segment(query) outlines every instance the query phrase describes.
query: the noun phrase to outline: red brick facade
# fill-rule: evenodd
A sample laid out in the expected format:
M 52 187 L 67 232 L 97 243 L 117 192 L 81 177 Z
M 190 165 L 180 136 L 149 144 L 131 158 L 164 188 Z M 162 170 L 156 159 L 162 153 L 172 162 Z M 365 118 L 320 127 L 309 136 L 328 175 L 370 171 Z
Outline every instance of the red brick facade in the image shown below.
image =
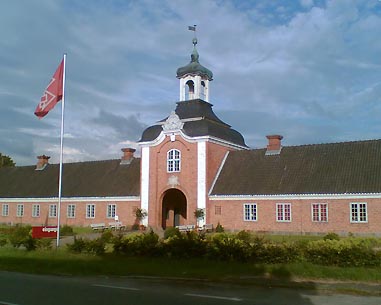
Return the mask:
M 273 232 L 300 234 L 306 234 L 334 232 L 341 234 L 346 234 L 350 233 L 370 235 L 381 235 L 381 198 L 371 198 L 367 196 L 362 197 L 348 196 L 337 196 L 306 199 L 298 199 L 298 195 L 293 198 L 267 199 L 260 198 L 256 199 L 248 199 L 230 200 L 214 198 L 210 201 L 209 208 L 209 221 L 214 224 L 219 223 L 229 230 L 249 230 L 261 232 Z M 291 221 L 277 221 L 277 204 L 291 204 Z M 312 204 L 327 204 L 327 218 L 322 221 L 317 220 L 313 221 Z M 364 219 L 352 220 L 352 204 L 356 205 L 357 203 L 366 204 L 366 214 Z M 251 221 L 244 220 L 244 204 L 256 204 L 256 221 Z

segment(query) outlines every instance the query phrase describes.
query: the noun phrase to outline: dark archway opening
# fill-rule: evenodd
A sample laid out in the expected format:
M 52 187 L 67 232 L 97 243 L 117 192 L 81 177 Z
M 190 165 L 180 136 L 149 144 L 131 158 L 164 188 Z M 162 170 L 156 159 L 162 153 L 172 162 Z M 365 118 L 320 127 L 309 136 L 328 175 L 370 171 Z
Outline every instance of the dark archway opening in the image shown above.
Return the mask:
M 194 95 L 194 82 L 191 80 L 190 80 L 186 82 L 186 96 L 188 100 L 191 100 L 195 98 Z
M 173 227 L 178 226 L 184 224 L 187 217 L 187 201 L 185 195 L 179 190 L 175 189 L 171 189 L 166 191 L 163 198 L 162 205 L 162 225 L 163 229 L 169 227 Z

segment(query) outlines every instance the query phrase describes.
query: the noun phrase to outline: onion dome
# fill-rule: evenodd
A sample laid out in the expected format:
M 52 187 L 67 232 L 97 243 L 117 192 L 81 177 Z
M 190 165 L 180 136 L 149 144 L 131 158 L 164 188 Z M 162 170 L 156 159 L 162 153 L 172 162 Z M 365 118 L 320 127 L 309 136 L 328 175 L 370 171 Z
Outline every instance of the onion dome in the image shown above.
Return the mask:
M 197 37 L 192 40 L 194 46 L 193 51 L 191 55 L 191 60 L 189 64 L 183 67 L 178 68 L 177 71 L 177 78 L 181 78 L 187 75 L 197 75 L 203 77 L 204 77 L 210 81 L 213 79 L 213 74 L 210 70 L 203 66 L 199 63 L 199 55 L 196 48 L 197 41 Z

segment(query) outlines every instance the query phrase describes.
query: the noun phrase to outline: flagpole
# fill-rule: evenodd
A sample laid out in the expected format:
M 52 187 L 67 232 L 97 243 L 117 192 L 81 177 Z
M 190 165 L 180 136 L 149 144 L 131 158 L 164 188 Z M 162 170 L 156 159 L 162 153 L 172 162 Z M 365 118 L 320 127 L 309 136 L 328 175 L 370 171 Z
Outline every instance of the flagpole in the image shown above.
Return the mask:
M 63 147 L 64 125 L 64 119 L 65 97 L 65 89 L 66 67 L 66 53 L 64 53 L 63 58 L 63 82 L 62 84 L 63 88 L 62 92 L 61 113 L 61 122 L 60 143 L 60 153 L 59 174 L 59 180 L 58 199 L 58 203 L 57 224 L 57 248 L 59 247 L 60 233 L 60 217 L 61 211 L 62 179 L 63 157 Z

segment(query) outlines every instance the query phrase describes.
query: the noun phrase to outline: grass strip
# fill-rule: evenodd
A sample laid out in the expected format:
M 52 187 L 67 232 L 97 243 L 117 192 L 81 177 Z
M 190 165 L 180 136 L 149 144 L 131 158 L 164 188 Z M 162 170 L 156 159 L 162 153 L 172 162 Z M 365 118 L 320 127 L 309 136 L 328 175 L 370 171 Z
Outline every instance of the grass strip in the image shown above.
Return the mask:
M 213 261 L 199 258 L 185 259 L 132 257 L 121 257 L 110 254 L 103 256 L 94 256 L 82 254 L 71 254 L 64 250 L 52 251 L 36 251 L 28 252 L 23 250 L 10 248 L 0 248 L 0 270 L 13 271 L 39 274 L 78 275 L 84 276 L 97 275 L 124 276 L 149 276 L 195 278 L 214 280 L 232 280 L 264 278 L 277 278 L 290 281 L 294 279 L 318 280 L 353 281 L 376 283 L 381 283 L 381 268 L 345 267 L 322 266 L 306 263 L 261 265 L 248 263 Z

